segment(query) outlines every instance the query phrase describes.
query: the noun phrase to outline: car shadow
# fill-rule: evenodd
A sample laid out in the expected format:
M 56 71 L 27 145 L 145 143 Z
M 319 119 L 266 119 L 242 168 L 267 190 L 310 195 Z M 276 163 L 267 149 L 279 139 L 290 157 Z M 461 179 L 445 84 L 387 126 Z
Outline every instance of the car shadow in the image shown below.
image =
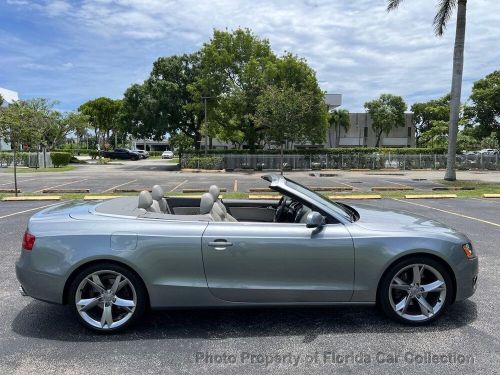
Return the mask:
M 33 301 L 17 314 L 12 323 L 12 330 L 18 334 L 26 337 L 75 342 L 158 339 L 196 338 L 210 340 L 216 340 L 243 337 L 302 336 L 305 343 L 312 342 L 319 336 L 327 334 L 334 335 L 349 333 L 406 333 L 416 332 L 421 333 L 452 330 L 469 324 L 477 318 L 477 307 L 475 302 L 467 300 L 453 304 L 444 315 L 435 322 L 423 327 L 412 327 L 394 322 L 383 315 L 374 307 L 266 308 L 204 309 L 153 311 L 146 313 L 140 322 L 121 333 L 106 335 L 95 333 L 82 327 L 66 306 L 54 305 Z

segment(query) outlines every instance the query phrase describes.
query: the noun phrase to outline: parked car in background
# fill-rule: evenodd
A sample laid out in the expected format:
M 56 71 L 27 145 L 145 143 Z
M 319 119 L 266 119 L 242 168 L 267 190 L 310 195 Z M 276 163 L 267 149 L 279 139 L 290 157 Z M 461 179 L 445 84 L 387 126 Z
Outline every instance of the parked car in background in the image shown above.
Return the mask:
M 134 152 L 135 152 L 139 154 L 142 159 L 146 159 L 149 158 L 150 154 L 145 150 L 135 149 L 131 151 Z
M 112 159 L 136 160 L 139 160 L 141 157 L 139 153 L 123 148 L 118 148 L 111 151 L 103 151 L 101 152 L 101 156 Z
M 492 149 L 483 149 L 479 151 L 480 154 L 487 155 L 496 155 L 498 154 L 498 150 Z
M 174 155 L 173 151 L 167 150 L 163 152 L 161 156 L 162 159 L 172 159 Z

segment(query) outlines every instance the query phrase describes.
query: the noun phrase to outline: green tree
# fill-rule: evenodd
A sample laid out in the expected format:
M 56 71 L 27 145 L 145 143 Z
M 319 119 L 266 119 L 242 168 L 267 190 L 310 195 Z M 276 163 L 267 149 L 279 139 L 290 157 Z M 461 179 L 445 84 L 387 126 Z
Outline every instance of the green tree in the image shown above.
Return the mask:
M 187 151 L 193 148 L 193 145 L 192 138 L 184 133 L 180 132 L 175 134 L 170 135 L 169 143 L 172 148 L 172 150 L 178 150 L 179 161 L 180 163 L 182 159 L 182 155 Z
M 449 130 L 449 140 L 447 160 L 447 168 L 445 176 L 445 180 L 456 180 L 455 162 L 460 109 L 463 70 L 466 21 L 467 0 L 439 0 L 438 7 L 438 11 L 434 18 L 434 31 L 437 36 L 442 36 L 454 9 L 457 8 L 457 15 L 456 30 L 454 50 L 452 79 L 451 90 L 450 109 Z M 395 10 L 403 0 L 388 0 L 387 11 Z
M 287 142 L 302 142 L 321 143 L 324 139 L 324 135 L 328 125 L 327 118 L 326 106 L 324 102 L 318 102 L 313 92 L 306 90 L 299 90 L 295 87 L 291 86 L 268 86 L 258 99 L 255 121 L 256 125 L 263 129 L 265 138 L 269 141 L 279 146 L 281 157 L 280 161 L 281 167 L 281 173 L 283 173 L 283 153 L 284 147 Z
M 10 143 L 13 151 L 13 156 L 15 195 L 17 196 L 18 185 L 17 182 L 17 153 L 19 149 L 23 144 L 38 145 L 41 137 L 41 133 L 38 124 L 40 118 L 40 114 L 36 112 L 28 102 L 22 101 L 16 101 L 0 111 L 0 138 L 3 138 Z
M 199 97 L 194 97 L 189 88 L 196 80 L 199 70 L 199 58 L 197 54 L 188 55 L 163 57 L 154 62 L 152 71 L 148 79 L 142 85 L 134 84 L 125 91 L 120 120 L 126 130 L 135 137 L 161 139 L 168 133 L 175 134 L 180 132 L 191 138 L 194 146 L 198 148 L 201 139 L 202 111 Z
M 335 143 L 337 148 L 339 146 L 340 136 L 340 130 L 342 127 L 346 133 L 350 127 L 350 120 L 349 111 L 346 109 L 337 109 L 330 112 L 328 117 L 329 125 L 334 128 L 335 134 Z
M 480 134 L 481 138 L 489 136 L 494 132 L 499 143 L 500 141 L 500 70 L 498 70 L 475 82 L 473 86 L 470 98 L 472 102 L 471 110 L 475 119 L 478 124 L 478 128 L 476 131 Z
M 393 128 L 405 126 L 405 111 L 407 107 L 402 97 L 389 94 L 382 94 L 379 98 L 365 103 L 364 106 L 373 121 L 372 126 L 377 138 L 376 147 L 379 147 L 382 133 L 388 134 Z
M 121 106 L 121 100 L 115 100 L 105 97 L 100 97 L 95 99 L 88 101 L 80 106 L 78 109 L 80 113 L 87 117 L 89 126 L 93 129 L 96 137 L 96 143 L 99 145 L 109 142 L 111 132 L 117 133 L 119 115 Z
M 449 123 L 449 111 L 450 95 L 447 95 L 440 98 L 420 103 L 415 103 L 411 106 L 411 110 L 413 113 L 413 121 L 416 131 L 416 141 L 419 146 L 428 146 L 427 142 L 433 137 L 425 136 L 425 133 L 431 130 L 436 121 L 445 122 Z
M 249 30 L 239 28 L 231 32 L 215 30 L 212 39 L 202 47 L 200 52 L 201 60 L 201 72 L 195 84 L 190 87 L 195 98 L 210 97 L 209 108 L 210 129 L 206 131 L 219 135 L 224 140 L 238 143 L 244 140 L 253 152 L 261 139 L 262 130 L 257 127 L 254 120 L 258 99 L 266 85 L 264 77 L 266 67 L 269 61 L 276 58 L 271 50 L 268 40 L 259 38 Z

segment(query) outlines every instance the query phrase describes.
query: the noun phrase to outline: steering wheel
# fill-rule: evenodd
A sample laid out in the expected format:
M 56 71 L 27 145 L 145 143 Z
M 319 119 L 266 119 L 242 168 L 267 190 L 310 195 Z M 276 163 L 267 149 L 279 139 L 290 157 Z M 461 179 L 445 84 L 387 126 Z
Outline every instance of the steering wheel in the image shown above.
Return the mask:
M 280 198 L 275 214 L 273 221 L 274 222 L 281 222 L 284 218 L 285 217 L 288 210 L 286 205 L 289 205 L 288 199 L 289 198 L 284 195 Z

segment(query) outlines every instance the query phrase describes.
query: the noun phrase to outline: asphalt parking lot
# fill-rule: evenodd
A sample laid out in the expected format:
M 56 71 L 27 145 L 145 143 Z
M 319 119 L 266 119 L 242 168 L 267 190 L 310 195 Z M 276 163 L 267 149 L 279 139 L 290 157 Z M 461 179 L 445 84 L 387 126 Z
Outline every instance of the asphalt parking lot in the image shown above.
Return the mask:
M 363 203 L 387 208 L 408 210 L 438 220 L 468 234 L 480 256 L 479 286 L 475 295 L 467 301 L 454 304 L 443 318 L 427 327 L 413 328 L 394 323 L 370 307 L 205 310 L 180 310 L 149 313 L 142 323 L 119 335 L 107 336 L 90 333 L 80 326 L 65 307 L 48 304 L 20 296 L 14 270 L 14 264 L 19 252 L 21 238 L 30 215 L 51 202 L 0 202 L 0 322 L 0 373 L 134 373 L 150 374 L 165 373 L 253 373 L 257 372 L 280 373 L 353 373 L 498 373 L 500 361 L 500 335 L 498 286 L 500 282 L 500 261 L 498 240 L 500 236 L 500 200 L 470 199 L 409 201 L 390 199 L 367 201 Z M 28 181 L 32 176 L 21 176 L 21 187 L 35 191 L 46 185 L 52 186 L 82 179 L 75 187 L 83 183 L 99 192 L 135 179 L 125 186 L 136 187 L 150 186 L 158 182 L 173 191 L 216 183 L 232 192 L 236 178 L 238 192 L 253 186 L 266 186 L 256 174 L 195 175 L 176 172 L 154 173 L 150 170 L 132 171 L 119 173 L 120 166 L 113 166 L 105 176 L 98 177 L 76 170 Z M 407 176 L 373 176 L 373 182 L 366 176 L 361 184 L 353 184 L 352 175 L 343 175 L 332 186 L 342 181 L 353 186 L 380 183 L 379 179 L 400 183 L 410 183 Z M 426 353 L 445 355 L 449 363 L 428 361 Z M 316 186 L 318 179 L 304 173 L 302 183 Z
M 18 188 L 24 193 L 40 193 L 45 189 L 89 189 L 91 193 L 98 193 L 103 194 L 110 193 L 117 189 L 137 189 L 150 188 L 155 184 L 161 184 L 166 192 L 180 192 L 184 189 L 207 188 L 214 183 L 230 192 L 249 192 L 249 188 L 258 188 L 267 187 L 267 182 L 262 180 L 261 176 L 267 172 L 257 172 L 239 173 L 235 172 L 219 173 L 188 173 L 171 170 L 174 166 L 171 161 L 149 159 L 135 162 L 125 162 L 121 164 L 100 166 L 94 165 L 77 165 L 75 170 L 62 173 L 24 173 L 18 175 Z M 294 179 L 308 186 L 337 187 L 350 188 L 354 192 L 369 192 L 374 187 L 412 188 L 417 192 L 431 191 L 432 188 L 442 186 L 434 181 L 443 178 L 444 171 L 360 171 L 356 172 L 342 171 L 322 172 L 326 177 L 319 177 L 320 172 L 311 172 L 306 171 L 287 173 Z M 500 172 L 480 172 L 458 171 L 458 178 L 473 180 L 484 180 L 500 183 Z M 0 173 L 0 189 L 14 188 L 12 174 Z

